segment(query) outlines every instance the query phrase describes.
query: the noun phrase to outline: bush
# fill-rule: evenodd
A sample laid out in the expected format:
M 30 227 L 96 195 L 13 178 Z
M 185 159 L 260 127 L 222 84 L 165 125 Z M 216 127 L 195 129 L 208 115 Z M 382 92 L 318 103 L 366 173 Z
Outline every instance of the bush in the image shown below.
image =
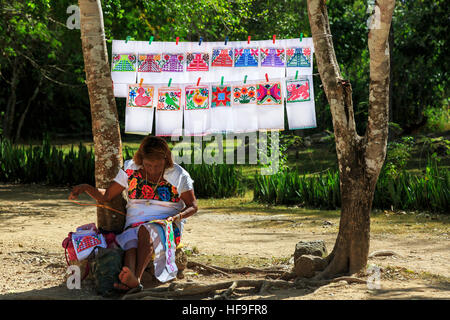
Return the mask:
M 388 169 L 382 170 L 377 183 L 373 203 L 373 208 L 386 209 L 418 210 L 447 213 L 450 205 L 450 174 L 448 170 L 439 168 L 436 161 L 430 159 L 423 175 L 413 175 L 404 170 L 398 171 L 394 174 Z M 339 176 L 337 171 L 310 177 L 301 176 L 297 171 L 283 171 L 271 176 L 256 176 L 255 184 L 254 200 L 265 203 L 276 204 L 297 204 L 308 207 L 328 209 L 335 209 L 341 207 Z

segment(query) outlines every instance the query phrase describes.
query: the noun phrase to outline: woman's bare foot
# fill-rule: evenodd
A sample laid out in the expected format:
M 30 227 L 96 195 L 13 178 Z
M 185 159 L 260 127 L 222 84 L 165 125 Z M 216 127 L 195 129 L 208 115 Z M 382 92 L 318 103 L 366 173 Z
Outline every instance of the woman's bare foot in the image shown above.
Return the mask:
M 121 271 L 119 275 L 119 278 L 121 282 L 120 284 L 116 283 L 114 284 L 115 288 L 117 288 L 123 290 L 128 290 L 132 288 L 135 288 L 139 286 L 139 281 L 134 274 L 128 267 L 124 266 Z

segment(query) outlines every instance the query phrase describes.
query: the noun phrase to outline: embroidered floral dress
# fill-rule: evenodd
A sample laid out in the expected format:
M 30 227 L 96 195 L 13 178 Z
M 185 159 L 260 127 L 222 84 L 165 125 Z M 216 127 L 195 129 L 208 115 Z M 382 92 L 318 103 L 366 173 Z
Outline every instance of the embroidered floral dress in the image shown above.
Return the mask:
M 126 222 L 124 231 L 115 238 L 123 250 L 127 250 L 138 247 L 138 231 L 141 226 L 146 227 L 150 235 L 153 245 L 155 254 L 154 261 L 156 278 L 161 282 L 165 282 L 174 278 L 177 272 L 174 257 L 175 248 L 171 244 L 168 234 L 168 228 L 173 227 L 174 244 L 179 244 L 182 233 L 184 221 L 178 221 L 165 227 L 159 224 L 150 222 L 156 220 L 164 220 L 171 216 L 175 215 L 186 206 L 180 196 L 184 192 L 193 189 L 193 181 L 188 172 L 176 163 L 173 167 L 165 170 L 163 175 L 163 179 L 157 185 L 146 181 L 139 170 L 142 166 L 138 166 L 131 160 L 125 162 L 124 170 L 120 169 L 118 174 L 114 180 L 126 188 L 128 197 Z

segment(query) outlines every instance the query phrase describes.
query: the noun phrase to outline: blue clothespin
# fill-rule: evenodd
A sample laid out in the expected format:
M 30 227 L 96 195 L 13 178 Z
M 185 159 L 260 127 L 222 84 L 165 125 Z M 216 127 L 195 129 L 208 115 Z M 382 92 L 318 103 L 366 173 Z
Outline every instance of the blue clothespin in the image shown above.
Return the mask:
M 154 38 L 154 36 L 151 36 L 149 42 L 150 46 Z
M 201 44 L 203 39 L 204 38 L 200 37 L 199 42 L 199 47 Z
M 226 36 L 225 41 L 225 45 L 227 45 L 227 43 L 229 38 L 230 37 Z

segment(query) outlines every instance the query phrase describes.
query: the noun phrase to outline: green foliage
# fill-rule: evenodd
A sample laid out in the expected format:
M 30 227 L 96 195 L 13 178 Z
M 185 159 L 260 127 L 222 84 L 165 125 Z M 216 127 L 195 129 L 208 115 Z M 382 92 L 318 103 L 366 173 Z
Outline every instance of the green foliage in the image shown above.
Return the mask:
M 386 209 L 418 210 L 448 213 L 448 208 L 450 204 L 450 171 L 437 167 L 437 162 L 430 159 L 423 175 L 413 175 L 404 170 L 397 172 L 394 176 L 387 170 L 382 171 L 378 180 L 373 201 L 373 208 Z M 302 176 L 296 171 L 285 171 L 269 176 L 255 176 L 254 200 L 260 202 L 274 204 L 292 204 L 325 209 L 335 209 L 341 207 L 340 186 L 338 171 L 308 177 Z
M 209 165 L 205 164 L 181 164 L 189 173 L 194 181 L 195 195 L 200 198 L 220 198 L 244 195 L 245 189 L 242 182 L 243 178 L 241 169 L 234 165 L 222 164 L 213 164 Z
M 447 97 L 441 107 L 431 107 L 424 110 L 424 114 L 427 118 L 427 124 L 426 128 L 428 132 L 432 132 L 439 133 L 444 132 L 450 130 L 450 99 Z
M 254 199 L 261 202 L 273 204 L 296 204 L 309 207 L 316 207 L 326 209 L 334 209 L 339 207 L 341 203 L 339 185 L 338 173 L 333 173 L 329 172 L 312 177 L 301 176 L 297 171 L 281 171 L 273 175 L 259 175 L 255 176 L 255 182 Z
M 51 146 L 49 137 L 45 136 L 41 146 L 18 146 L 5 139 L 0 139 L 0 181 L 18 183 L 40 183 L 52 185 L 74 185 L 84 183 L 95 185 L 95 162 L 92 148 L 88 149 L 80 143 L 77 150 L 73 144 L 67 154 L 55 146 Z M 195 192 L 198 197 L 207 197 L 220 198 L 244 195 L 245 190 L 243 183 L 242 170 L 233 165 L 221 164 L 208 165 L 202 164 L 200 165 L 183 165 L 195 181 Z M 123 154 L 125 159 L 132 159 L 135 149 L 125 147 Z
M 396 176 L 399 172 L 403 170 L 411 156 L 411 153 L 414 146 L 414 137 L 402 137 L 400 141 L 396 142 L 389 142 L 387 148 L 387 152 L 385 164 L 385 169 L 388 174 L 392 176 Z
M 25 183 L 40 183 L 54 185 L 73 185 L 83 183 L 94 184 L 95 170 L 93 149 L 88 149 L 80 143 L 77 151 L 72 147 L 68 154 L 64 154 L 63 151 L 51 146 L 48 136 L 45 136 L 42 145 L 36 146 L 20 146 L 14 145 L 8 140 L 0 138 L 0 181 L 4 182 Z

